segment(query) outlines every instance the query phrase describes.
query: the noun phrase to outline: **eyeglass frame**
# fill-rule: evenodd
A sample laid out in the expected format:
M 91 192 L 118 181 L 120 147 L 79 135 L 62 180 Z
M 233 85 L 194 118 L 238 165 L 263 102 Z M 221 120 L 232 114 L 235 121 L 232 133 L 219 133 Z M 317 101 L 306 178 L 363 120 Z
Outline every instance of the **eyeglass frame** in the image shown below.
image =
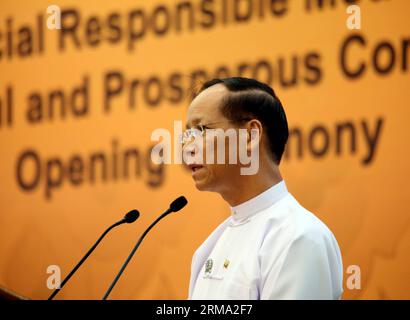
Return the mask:
M 200 124 L 190 128 L 186 129 L 182 134 L 180 142 L 183 146 L 194 137 L 195 138 L 196 136 L 194 135 L 196 130 L 200 131 L 200 135 L 203 136 L 205 132 L 206 129 L 216 129 L 214 128 L 210 128 L 207 126 L 212 125 L 224 123 L 238 122 L 245 121 L 249 121 L 253 119 L 251 118 L 239 118 L 241 119 L 222 121 L 204 124 Z M 187 132 L 189 132 L 189 136 L 185 137 Z

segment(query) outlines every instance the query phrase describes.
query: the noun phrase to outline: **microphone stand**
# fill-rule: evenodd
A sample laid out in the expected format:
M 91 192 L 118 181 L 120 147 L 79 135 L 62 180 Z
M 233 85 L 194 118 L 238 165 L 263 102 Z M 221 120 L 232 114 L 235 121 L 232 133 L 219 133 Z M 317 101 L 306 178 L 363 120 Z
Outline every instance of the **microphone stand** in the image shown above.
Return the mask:
M 123 265 L 113 281 L 112 282 L 109 288 L 102 299 L 102 300 L 106 300 L 119 279 L 130 261 L 143 240 L 147 234 L 153 227 L 156 224 L 164 217 L 173 211 L 169 208 L 152 223 L 151 224 L 144 232 L 131 252 Z
M 56 295 L 64 286 L 73 275 L 95 249 L 102 240 L 106 235 L 106 234 L 114 228 L 124 223 L 131 223 L 135 221 L 139 216 L 139 212 L 136 210 L 132 210 L 121 220 L 108 227 L 95 243 L 84 256 L 71 271 L 62 282 L 59 288 L 56 288 L 53 292 L 49 297 L 48 300 L 52 300 Z

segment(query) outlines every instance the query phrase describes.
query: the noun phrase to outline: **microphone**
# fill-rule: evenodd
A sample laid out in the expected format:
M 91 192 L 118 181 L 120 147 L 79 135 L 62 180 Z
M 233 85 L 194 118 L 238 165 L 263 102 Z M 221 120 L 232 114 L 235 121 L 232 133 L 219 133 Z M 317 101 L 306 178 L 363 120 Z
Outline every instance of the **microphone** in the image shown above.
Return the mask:
M 132 223 L 137 220 L 140 215 L 139 211 L 134 209 L 134 210 L 129 211 L 124 217 L 124 218 L 117 222 L 112 225 L 104 231 L 104 232 L 96 242 L 80 261 L 71 271 L 67 276 L 62 282 L 59 288 L 56 288 L 53 292 L 49 297 L 48 300 L 52 300 L 55 296 L 63 287 L 73 275 L 77 270 L 85 261 L 88 257 L 95 249 L 108 232 L 112 229 L 122 224 L 127 223 Z
M 143 240 L 148 232 L 153 228 L 153 226 L 170 213 L 180 211 L 188 202 L 187 200 L 183 195 L 175 200 L 171 203 L 169 208 L 162 214 L 147 228 L 139 239 L 135 246 L 128 257 L 120 270 L 113 281 L 102 299 L 102 300 L 106 300 L 122 274 L 125 269 Z

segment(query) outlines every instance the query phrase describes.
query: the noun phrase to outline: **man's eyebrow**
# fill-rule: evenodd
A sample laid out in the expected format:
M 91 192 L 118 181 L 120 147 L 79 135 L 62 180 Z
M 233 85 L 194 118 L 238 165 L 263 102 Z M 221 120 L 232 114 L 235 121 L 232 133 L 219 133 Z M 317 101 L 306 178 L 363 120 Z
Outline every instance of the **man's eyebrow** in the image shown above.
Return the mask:
M 193 126 L 194 126 L 199 123 L 201 122 L 201 118 L 195 118 L 191 121 L 192 125 Z M 191 124 L 190 126 L 187 122 L 185 126 L 187 128 L 185 129 L 189 129 L 191 128 Z

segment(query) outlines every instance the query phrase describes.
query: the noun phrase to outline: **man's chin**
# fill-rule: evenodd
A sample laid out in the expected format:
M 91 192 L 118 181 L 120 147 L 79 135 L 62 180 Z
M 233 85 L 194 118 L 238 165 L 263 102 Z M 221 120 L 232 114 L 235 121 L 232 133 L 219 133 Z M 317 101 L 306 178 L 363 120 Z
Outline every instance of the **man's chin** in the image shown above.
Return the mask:
M 207 191 L 206 184 L 200 183 L 202 182 L 195 182 L 195 188 L 196 186 L 197 190 L 202 191 Z
M 213 191 L 210 189 L 212 189 L 209 183 L 206 182 L 208 181 L 200 180 L 194 180 L 195 184 L 195 187 L 200 191 Z

